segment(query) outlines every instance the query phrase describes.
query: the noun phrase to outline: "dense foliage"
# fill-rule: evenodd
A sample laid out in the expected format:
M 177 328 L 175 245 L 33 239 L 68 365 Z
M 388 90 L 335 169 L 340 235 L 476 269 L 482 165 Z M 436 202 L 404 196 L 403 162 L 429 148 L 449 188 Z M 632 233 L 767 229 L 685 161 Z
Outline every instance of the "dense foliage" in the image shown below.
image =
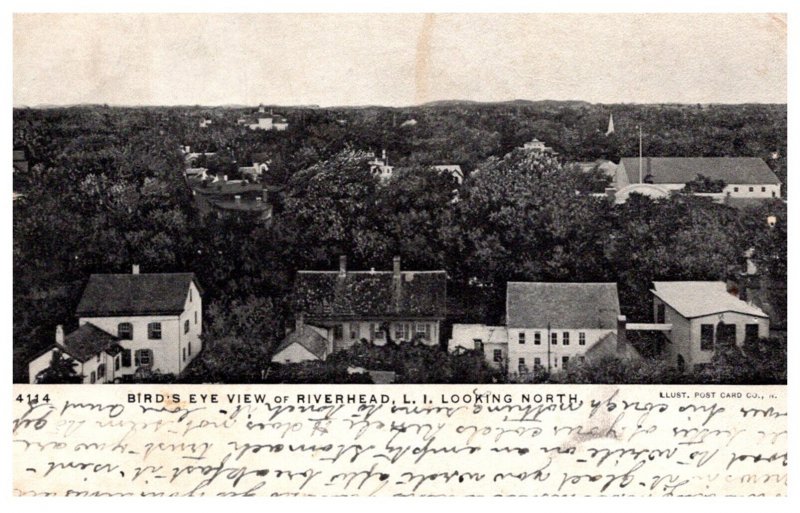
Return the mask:
M 141 264 L 142 272 L 195 271 L 203 287 L 206 307 L 205 351 L 188 376 L 195 381 L 230 381 L 236 375 L 260 378 L 276 342 L 282 337 L 293 277 L 298 269 L 334 269 L 339 255 L 347 253 L 351 268 L 388 268 L 394 255 L 402 256 L 404 268 L 447 270 L 450 322 L 501 322 L 507 280 L 613 281 L 619 283 L 622 307 L 630 320 L 649 319 L 649 285 L 653 279 L 723 279 L 740 264 L 743 251 L 754 247 L 754 262 L 776 283 L 786 283 L 786 207 L 781 201 L 739 210 L 685 194 L 657 202 L 635 195 L 621 207 L 586 193 L 601 188 L 607 178 L 563 163 L 635 155 L 639 144 L 635 125 L 645 126 L 644 153 L 654 156 L 752 156 L 764 158 L 786 184 L 786 107 L 782 105 L 593 105 L 577 102 L 513 102 L 489 105 L 454 103 L 403 108 L 282 109 L 291 127 L 285 132 L 251 131 L 235 123 L 245 109 L 207 108 L 111 108 L 103 106 L 14 111 L 14 147 L 26 149 L 30 169 L 14 175 L 14 189 L 23 195 L 14 201 L 14 380 L 24 381 L 28 357 L 52 342 L 56 324 L 76 327 L 73 312 L 90 273 L 129 272 L 131 263 Z M 219 172 L 250 164 L 255 153 L 271 155 L 267 182 L 283 187 L 272 222 L 266 225 L 247 218 L 200 216 L 182 177 L 181 145 L 220 153 Z M 383 185 L 368 172 L 369 153 L 386 149 L 396 174 Z M 560 154 L 555 158 L 514 150 L 536 136 Z M 462 186 L 427 166 L 444 163 L 461 165 L 467 176 Z M 602 131 L 612 111 L 617 131 L 607 138 Z M 767 214 L 778 218 L 774 229 L 766 229 Z M 214 120 L 208 128 L 198 126 L 203 117 Z M 247 368 L 226 368 L 233 360 Z

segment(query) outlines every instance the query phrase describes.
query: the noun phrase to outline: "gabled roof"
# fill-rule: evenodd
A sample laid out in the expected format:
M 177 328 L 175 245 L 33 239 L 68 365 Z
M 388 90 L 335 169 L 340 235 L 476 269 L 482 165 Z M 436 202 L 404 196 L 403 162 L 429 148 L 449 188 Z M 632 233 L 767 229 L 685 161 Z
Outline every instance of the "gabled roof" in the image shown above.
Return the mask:
M 277 355 L 282 351 L 295 343 L 300 345 L 321 360 L 325 360 L 327 356 L 327 340 L 321 334 L 317 332 L 318 328 L 307 325 L 299 331 L 293 331 L 288 334 L 278 346 L 272 355 Z
M 113 356 L 123 350 L 118 343 L 118 338 L 112 335 L 90 323 L 85 323 L 76 330 L 65 336 L 63 345 L 64 351 L 76 360 L 84 362 L 104 351 Z
M 154 273 L 150 274 L 91 274 L 75 313 L 80 317 L 90 317 L 136 315 L 176 315 L 183 312 L 190 283 L 194 282 L 198 290 L 202 290 L 197 283 L 194 273 Z
M 726 312 L 735 312 L 765 318 L 769 317 L 759 308 L 750 304 L 727 292 L 726 283 L 719 281 L 685 281 L 681 282 L 654 282 L 654 289 L 650 291 L 657 297 L 674 309 L 685 318 L 691 318 L 716 314 Z
M 399 281 L 395 283 L 392 271 L 348 271 L 342 278 L 338 271 L 299 271 L 295 282 L 293 303 L 295 312 L 304 312 L 310 317 L 335 317 L 362 318 L 367 317 L 390 318 L 444 318 L 446 313 L 446 271 L 401 271 Z M 395 295 L 395 285 L 400 288 Z
M 751 157 L 643 157 L 642 162 L 642 178 L 652 176 L 652 183 L 659 184 L 668 183 L 672 184 L 685 183 L 695 180 L 699 174 L 714 180 L 721 180 L 728 184 L 778 184 L 782 183 L 762 159 Z M 621 159 L 620 164 L 624 166 L 629 183 L 639 183 L 639 157 L 630 157 Z
M 617 325 L 617 318 L 620 314 L 617 287 L 615 283 L 566 283 L 508 282 L 507 287 L 506 311 L 508 328 L 545 328 L 549 326 L 554 329 L 615 329 Z

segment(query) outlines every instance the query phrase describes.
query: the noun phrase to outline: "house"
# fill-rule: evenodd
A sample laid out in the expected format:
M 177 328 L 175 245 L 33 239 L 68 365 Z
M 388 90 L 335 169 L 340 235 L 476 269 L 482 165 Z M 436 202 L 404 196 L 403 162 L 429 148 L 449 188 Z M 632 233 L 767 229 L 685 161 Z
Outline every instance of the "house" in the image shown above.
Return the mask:
M 211 119 L 205 118 L 200 120 L 199 125 L 200 128 L 206 128 L 210 126 L 213 122 Z
M 323 361 L 334 351 L 330 329 L 306 324 L 302 313 L 296 316 L 295 327 L 280 343 L 273 354 L 272 361 L 276 363 L 295 363 L 314 360 Z
M 251 158 L 253 166 L 241 167 L 238 170 L 241 175 L 253 181 L 260 181 L 267 172 L 271 163 L 271 160 L 268 154 L 264 153 L 254 153 Z
M 476 350 L 484 353 L 488 363 L 494 368 L 505 368 L 508 363 L 508 329 L 504 326 L 490 326 L 483 324 L 454 324 L 452 328 L 452 337 L 448 343 L 448 352 L 459 352 L 465 350 Z
M 140 369 L 180 375 L 202 349 L 202 291 L 193 273 L 156 273 L 140 274 L 138 265 L 134 265 L 131 274 L 91 274 L 76 310 L 80 328 L 66 336 L 57 329 L 56 344 L 32 360 L 29 365 L 30 381 L 35 382 L 36 376 L 48 366 L 53 352 L 59 350 L 79 362 L 85 383 L 112 382 L 124 376 L 134 374 Z
M 31 359 L 28 366 L 29 380 L 32 384 L 39 382 L 43 372 L 48 369 L 55 354 L 60 354 L 63 359 L 73 359 L 75 372 L 81 376 L 81 383 L 87 384 L 102 383 L 112 383 L 122 376 L 122 355 L 124 351 L 117 337 L 87 322 L 74 331 L 65 336 L 62 324 L 56 327 L 55 343 L 39 353 Z
M 382 150 L 382 158 L 377 158 L 372 151 L 369 155 L 373 158 L 367 163 L 370 167 L 370 172 L 384 182 L 390 179 L 393 174 L 393 166 L 388 165 L 388 160 L 386 150 Z
M 769 336 L 769 317 L 759 308 L 742 300 L 728 292 L 725 282 L 705 281 L 684 281 L 682 282 L 654 282 L 654 287 L 651 291 L 653 298 L 653 315 L 656 323 L 670 325 L 670 329 L 666 334 L 670 342 L 667 346 L 668 361 L 681 370 L 690 369 L 710 362 L 715 348 L 723 344 L 733 344 L 740 346 L 748 339 L 754 339 Z
M 456 180 L 459 185 L 463 183 L 464 175 L 460 165 L 454 164 L 442 164 L 440 165 L 433 165 L 432 167 L 440 173 L 445 173 L 450 175 Z
M 616 283 L 560 283 L 508 282 L 506 296 L 506 326 L 494 326 L 457 324 L 453 326 L 453 335 L 447 347 L 451 351 L 462 349 L 482 349 L 488 364 L 497 367 L 506 367 L 510 375 L 522 375 L 532 372 L 537 366 L 552 372 L 558 372 L 567 368 L 571 361 L 582 361 L 610 354 L 623 358 L 638 358 L 638 352 L 626 343 L 626 319 L 620 313 Z
M 269 220 L 272 216 L 272 202 L 270 198 L 270 193 L 276 191 L 278 187 L 272 187 L 246 180 L 228 180 L 227 174 L 220 178 L 216 176 L 211 177 L 202 175 L 192 176 L 187 175 L 186 180 L 191 190 L 197 208 L 202 214 L 215 213 L 219 216 L 226 215 L 242 215 L 254 217 L 263 221 Z
M 539 140 L 535 138 L 531 141 L 527 142 L 523 144 L 523 150 L 537 153 L 547 153 L 553 155 L 558 155 L 551 147 L 546 146 L 545 142 Z
M 346 256 L 340 256 L 339 271 L 298 271 L 294 285 L 293 304 L 296 327 L 281 344 L 274 361 L 284 361 L 308 351 L 307 359 L 323 359 L 333 352 L 348 348 L 361 339 L 382 346 L 388 342 L 398 343 L 418 340 L 427 345 L 439 345 L 440 324 L 446 315 L 446 274 L 444 270 L 422 271 L 403 271 L 399 257 L 395 257 L 392 271 L 348 271 Z M 327 342 L 324 349 L 320 336 Z
M 506 310 L 509 346 L 509 371 L 517 371 L 521 374 L 528 372 L 537 364 L 553 372 L 566 369 L 571 359 L 582 359 L 588 349 L 610 334 L 616 335 L 620 318 L 620 310 L 616 283 L 567 283 L 509 282 L 507 286 Z
M 259 108 L 258 112 L 252 115 L 243 117 L 237 120 L 237 124 L 245 125 L 252 130 L 279 131 L 284 131 L 288 129 L 288 120 L 282 116 L 273 114 L 272 108 L 268 114 L 262 104 Z
M 695 193 L 710 196 L 720 202 L 726 199 L 757 199 L 780 198 L 781 181 L 762 159 L 747 157 L 642 157 L 621 158 L 616 171 L 614 186 L 617 192 L 617 202 L 624 202 L 630 193 L 636 192 L 653 197 L 666 197 L 673 191 L 678 191 L 684 188 L 687 183 L 695 180 L 701 175 L 713 181 L 722 181 L 725 185 L 721 192 Z

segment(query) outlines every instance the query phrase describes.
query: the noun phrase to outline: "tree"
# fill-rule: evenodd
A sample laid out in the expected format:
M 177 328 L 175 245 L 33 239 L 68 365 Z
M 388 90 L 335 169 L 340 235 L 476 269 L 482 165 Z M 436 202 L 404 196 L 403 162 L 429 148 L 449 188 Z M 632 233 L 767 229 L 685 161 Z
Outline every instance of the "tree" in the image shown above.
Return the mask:
M 721 193 L 725 189 L 726 184 L 723 180 L 719 179 L 714 180 L 699 173 L 694 180 L 687 182 L 682 190 L 683 193 L 691 194 L 692 193 Z
M 82 383 L 84 377 L 77 373 L 76 368 L 79 364 L 71 357 L 57 349 L 52 352 L 52 356 L 48 367 L 39 373 L 36 377 L 36 382 L 42 384 L 73 384 Z
M 211 304 L 208 309 L 208 320 L 203 337 L 203 350 L 192 363 L 184 378 L 185 382 L 216 383 L 258 383 L 264 379 L 264 373 L 269 367 L 273 351 L 277 342 L 282 321 L 269 299 L 250 297 L 244 300 L 235 299 L 229 303 L 217 302 Z

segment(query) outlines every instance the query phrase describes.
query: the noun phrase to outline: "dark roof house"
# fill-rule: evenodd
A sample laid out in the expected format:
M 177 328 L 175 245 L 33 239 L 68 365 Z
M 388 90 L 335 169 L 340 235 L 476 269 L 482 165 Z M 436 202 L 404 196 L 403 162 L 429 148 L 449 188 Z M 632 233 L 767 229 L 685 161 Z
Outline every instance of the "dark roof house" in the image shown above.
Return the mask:
M 522 328 L 529 327 L 544 328 L 548 326 L 554 329 L 616 329 L 620 310 L 616 283 L 552 283 L 530 282 L 508 282 L 506 300 L 507 324 L 508 328 Z
M 85 323 L 76 330 L 65 336 L 63 344 L 66 352 L 75 359 L 81 362 L 84 362 L 104 351 L 113 356 L 122 351 L 122 347 L 118 343 L 118 338 L 97 327 L 90 323 Z
M 751 157 L 643 157 L 641 164 L 642 168 L 641 172 L 642 182 L 657 184 L 680 184 L 690 182 L 696 179 L 699 174 L 714 180 L 721 180 L 727 184 L 778 184 L 782 183 L 762 159 Z M 620 166 L 624 166 L 624 170 L 629 184 L 639 183 L 639 157 L 630 157 L 621 159 Z
M 395 257 L 393 271 L 347 271 L 345 257 L 340 257 L 340 271 L 299 271 L 295 282 L 293 304 L 295 312 L 303 312 L 309 319 L 328 318 L 344 319 L 367 318 L 434 318 L 443 319 L 446 314 L 446 271 L 400 271 L 400 257 Z
M 80 317 L 104 317 L 130 315 L 176 315 L 183 312 L 190 284 L 194 283 L 198 290 L 202 291 L 193 273 L 162 273 L 140 274 L 136 265 L 133 274 L 91 274 L 75 313 Z

